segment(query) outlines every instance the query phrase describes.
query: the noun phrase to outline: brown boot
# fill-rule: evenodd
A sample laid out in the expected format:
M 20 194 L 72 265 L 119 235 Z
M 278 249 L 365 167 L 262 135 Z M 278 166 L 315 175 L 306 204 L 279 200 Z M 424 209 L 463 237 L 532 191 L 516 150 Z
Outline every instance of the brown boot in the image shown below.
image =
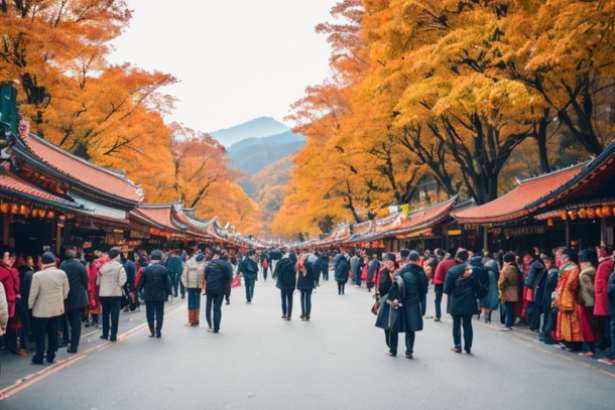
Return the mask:
M 197 327 L 195 326 L 199 326 L 200 309 L 195 309 L 194 311 L 193 309 L 194 315 L 192 321 L 192 326 Z
M 188 323 L 185 324 L 186 327 L 192 326 L 193 324 L 193 310 L 188 310 Z

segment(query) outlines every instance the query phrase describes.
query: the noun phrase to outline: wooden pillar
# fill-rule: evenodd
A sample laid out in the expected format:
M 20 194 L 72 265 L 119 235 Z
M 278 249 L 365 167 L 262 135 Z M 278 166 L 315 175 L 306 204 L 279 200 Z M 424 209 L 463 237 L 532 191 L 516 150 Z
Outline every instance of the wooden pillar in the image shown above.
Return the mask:
M 566 246 L 570 246 L 570 239 L 569 224 L 569 220 L 570 219 L 566 218 L 565 223 L 565 232 Z
M 488 228 L 486 225 L 484 228 L 483 249 L 484 251 L 488 251 L 489 247 L 488 236 Z
M 3 214 L 3 245 L 8 247 L 9 243 L 9 232 L 10 216 L 8 213 L 4 213 L 6 214 Z
M 606 247 L 607 243 L 607 229 L 606 218 L 607 217 L 603 216 L 601 218 L 601 245 L 599 246 Z
M 60 257 L 61 248 L 62 242 L 62 226 L 56 221 L 55 220 L 56 230 L 56 244 L 55 248 L 56 256 Z

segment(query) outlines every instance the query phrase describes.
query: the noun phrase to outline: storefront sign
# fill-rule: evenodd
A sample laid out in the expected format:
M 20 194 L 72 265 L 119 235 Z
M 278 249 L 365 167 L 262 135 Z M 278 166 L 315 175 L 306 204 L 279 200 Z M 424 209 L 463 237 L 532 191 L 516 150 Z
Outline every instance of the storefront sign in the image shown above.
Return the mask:
M 458 230 L 448 230 L 448 232 L 447 232 L 449 236 L 457 236 L 461 235 L 462 231 L 460 229 Z

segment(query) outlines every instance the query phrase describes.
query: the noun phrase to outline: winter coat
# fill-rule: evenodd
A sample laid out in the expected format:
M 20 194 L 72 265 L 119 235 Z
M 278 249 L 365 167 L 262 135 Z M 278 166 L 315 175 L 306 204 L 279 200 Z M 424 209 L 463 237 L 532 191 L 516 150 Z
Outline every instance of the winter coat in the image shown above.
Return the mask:
M 493 310 L 497 308 L 500 303 L 498 284 L 498 268 L 496 260 L 488 260 L 485 266 L 485 270 L 489 276 L 489 289 L 487 295 L 481 299 L 479 303 L 480 307 L 484 309 Z
M 4 287 L 5 291 L 9 314 L 9 317 L 13 317 L 15 310 L 16 293 L 15 292 L 14 277 L 11 270 L 2 264 L 0 264 L 0 283 L 2 283 Z
M 356 277 L 356 269 L 360 259 L 357 255 L 355 255 L 350 258 L 350 270 Z
M 608 301 L 608 310 L 610 315 L 613 316 L 615 315 L 615 275 L 611 274 L 608 281 L 608 289 L 607 293 Z
M 205 291 L 207 295 L 224 295 L 228 291 L 230 291 L 233 278 L 233 268 L 231 264 L 221 259 L 217 259 L 209 262 L 206 266 L 204 276 L 206 283 L 206 287 Z
M 70 287 L 67 298 L 64 302 L 65 310 L 67 311 L 86 307 L 88 304 L 88 290 L 89 280 L 87 271 L 83 265 L 78 261 L 74 259 L 70 259 L 65 261 L 60 265 L 60 269 L 66 273 Z
M 204 281 L 205 269 L 205 261 L 203 258 L 200 262 L 195 259 L 198 257 L 193 257 L 187 261 L 184 265 L 184 269 L 181 278 L 181 283 L 187 288 L 196 288 L 201 289 L 203 285 Z
M 382 268 L 379 274 L 380 279 L 378 285 L 378 293 L 383 297 L 387 295 L 393 285 L 393 281 L 391 277 L 391 273 L 388 268 Z
M 32 310 L 33 316 L 39 318 L 46 318 L 59 316 L 65 312 L 64 307 L 64 301 L 67 297 L 69 292 L 69 285 L 68 278 L 65 272 L 55 267 L 50 267 L 38 272 L 33 275 L 31 288 L 28 303 L 28 308 Z
M 7 327 L 9 318 L 8 305 L 6 297 L 6 293 L 3 285 L 0 282 L 0 336 L 4 336 L 4 330 Z
M 374 259 L 369 262 L 368 269 L 367 281 L 370 282 L 374 282 L 377 275 L 380 269 L 380 263 L 381 262 L 376 259 Z
M 468 263 L 472 268 L 477 287 L 476 289 L 478 297 L 482 298 L 488 294 L 490 287 L 490 279 L 489 275 L 482 262 L 482 257 L 477 256 L 470 259 Z
M 478 286 L 476 275 L 474 272 L 466 272 L 473 268 L 467 264 L 459 264 L 449 269 L 446 275 L 443 292 L 450 296 L 450 315 L 471 315 L 478 314 L 477 290 Z
M 519 272 L 516 266 L 512 265 L 509 265 L 504 272 L 501 273 L 498 285 L 500 294 L 501 303 L 503 304 L 506 302 L 516 302 L 520 301 L 518 288 L 519 286 Z
M 102 266 L 98 272 L 97 283 L 99 287 L 99 297 L 121 297 L 123 294 L 122 289 L 127 279 L 125 269 L 119 261 L 109 261 Z
M 596 269 L 591 262 L 582 262 L 581 265 L 581 270 L 579 274 L 579 285 L 578 300 L 579 304 L 588 307 L 594 307 L 596 302 L 595 291 L 594 283 L 596 274 Z
M 21 277 L 20 284 L 20 290 L 21 300 L 23 304 L 27 307 L 31 287 L 33 274 L 35 273 L 31 270 L 27 270 L 29 271 L 24 272 Z
M 172 285 L 170 276 L 167 268 L 158 263 L 153 263 L 142 269 L 140 280 L 137 286 L 137 292 L 139 293 L 143 290 L 143 300 L 146 302 L 162 302 L 166 301 L 168 296 L 172 293 Z
M 596 299 L 594 309 L 594 315 L 605 316 L 609 316 L 607 291 L 608 281 L 613 271 L 613 262 L 611 259 L 607 259 L 599 264 L 598 267 L 595 278 L 595 285 L 594 287 Z
M 440 262 L 437 267 L 434 275 L 433 282 L 435 284 L 444 284 L 447 273 L 449 269 L 456 265 L 456 261 L 452 258 L 451 259 L 447 259 Z
M 297 289 L 304 290 L 308 290 L 313 289 L 317 286 L 319 278 L 319 274 L 318 270 L 319 266 L 318 261 L 316 256 L 312 254 L 308 254 L 305 258 L 304 265 L 306 269 L 305 277 L 301 272 L 298 274 Z
M 343 254 L 339 254 L 334 258 L 333 263 L 335 274 L 335 280 L 339 282 L 346 283 L 349 278 L 349 263 L 347 254 L 341 253 Z
M 127 279 L 126 282 L 128 289 L 130 293 L 134 293 L 137 284 L 136 279 L 136 275 L 137 271 L 136 266 L 133 261 L 128 260 L 123 261 L 125 262 L 121 262 L 124 267 L 126 274 Z
M 246 257 L 241 263 L 239 267 L 239 273 L 242 273 L 246 280 L 256 280 L 258 275 L 258 265 L 256 261 L 249 257 Z
M 318 271 L 323 273 L 328 272 L 329 268 L 329 260 L 328 256 L 325 255 L 321 255 L 318 259 L 319 268 L 320 270 Z
M 166 266 L 169 272 L 173 274 L 178 274 L 183 272 L 183 263 L 181 258 L 173 255 L 168 258 Z
M 297 284 L 296 261 L 289 258 L 283 258 L 276 263 L 275 269 L 272 275 L 276 280 L 276 287 L 280 289 L 295 289 Z

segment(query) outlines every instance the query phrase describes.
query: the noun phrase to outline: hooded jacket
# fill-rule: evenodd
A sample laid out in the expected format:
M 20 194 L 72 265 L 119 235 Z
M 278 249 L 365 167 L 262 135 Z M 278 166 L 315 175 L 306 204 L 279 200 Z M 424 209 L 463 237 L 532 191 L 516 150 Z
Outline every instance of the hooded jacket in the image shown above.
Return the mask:
M 594 282 L 595 283 L 596 269 L 591 262 L 581 262 L 581 270 L 579 274 L 579 283 L 578 302 L 582 305 L 588 307 L 594 307 L 596 302 Z
M 204 282 L 205 270 L 205 261 L 203 255 L 197 255 L 187 261 L 184 265 L 184 269 L 181 277 L 181 281 L 185 288 L 202 288 Z M 196 261 L 198 257 L 203 258 L 199 261 Z
M 204 278 L 206 282 L 206 288 L 205 290 L 207 295 L 225 295 L 227 291 L 230 291 L 233 278 L 233 268 L 231 264 L 221 259 L 215 259 L 208 263 L 205 269 Z
M 613 262 L 611 259 L 607 259 L 599 264 L 598 267 L 595 278 L 595 283 L 594 287 L 596 300 L 594 308 L 594 315 L 605 316 L 609 316 L 608 301 L 608 281 L 613 272 Z
M 297 284 L 296 263 L 297 262 L 295 253 L 291 253 L 288 258 L 283 258 L 277 262 L 274 272 L 272 276 L 276 279 L 276 287 L 280 289 L 295 289 Z
M 500 294 L 501 303 L 510 302 L 518 302 L 520 299 L 518 290 L 519 284 L 518 280 L 519 272 L 516 266 L 511 264 L 501 273 L 498 285 L 499 290 Z
M 137 288 L 137 293 L 143 291 L 143 300 L 146 302 L 162 302 L 166 301 L 168 296 L 172 293 L 172 285 L 170 276 L 167 268 L 156 262 L 155 262 L 143 268 Z

